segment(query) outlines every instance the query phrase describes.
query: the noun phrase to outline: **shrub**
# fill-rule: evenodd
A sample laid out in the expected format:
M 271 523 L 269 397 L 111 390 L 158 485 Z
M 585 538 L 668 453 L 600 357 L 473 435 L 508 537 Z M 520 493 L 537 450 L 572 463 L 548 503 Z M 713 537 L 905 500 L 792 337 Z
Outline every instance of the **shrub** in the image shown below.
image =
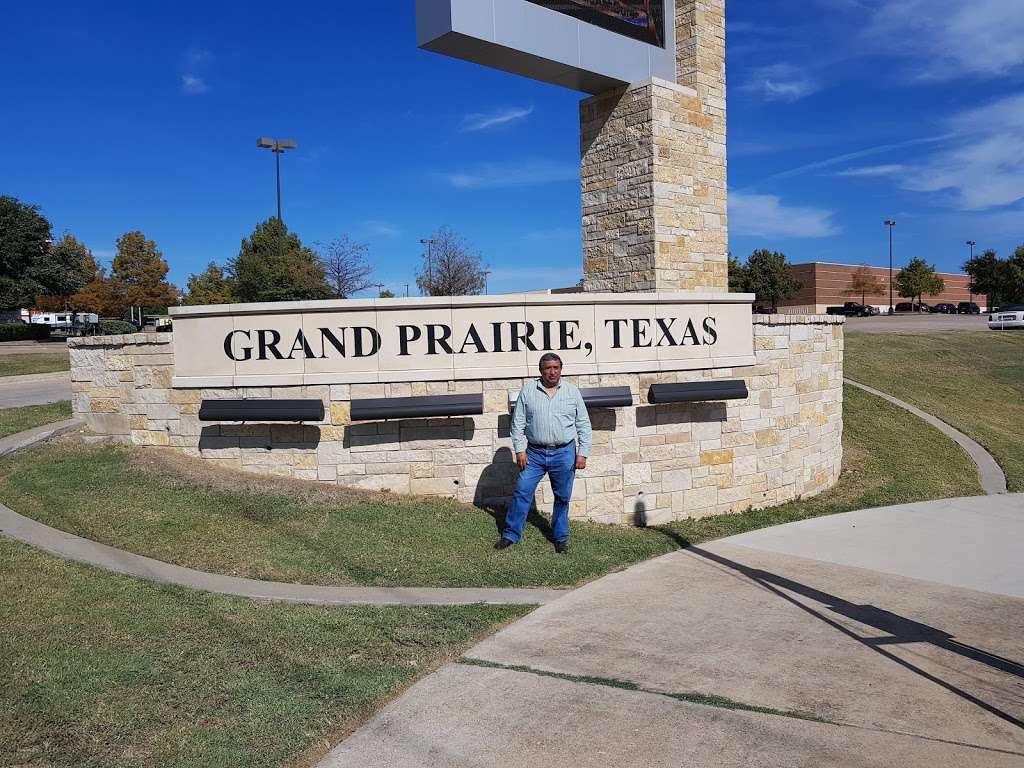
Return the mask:
M 136 327 L 129 322 L 117 320 L 101 320 L 98 325 L 97 332 L 98 335 L 116 335 L 137 333 Z
M 50 335 L 50 326 L 41 324 L 9 323 L 2 323 L 0 326 L 0 341 L 46 340 Z

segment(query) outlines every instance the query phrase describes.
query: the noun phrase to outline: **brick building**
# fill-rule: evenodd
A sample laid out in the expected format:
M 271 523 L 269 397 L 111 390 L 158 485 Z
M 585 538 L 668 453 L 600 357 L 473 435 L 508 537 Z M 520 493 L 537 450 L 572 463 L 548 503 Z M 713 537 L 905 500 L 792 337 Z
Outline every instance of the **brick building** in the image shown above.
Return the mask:
M 788 314 L 823 314 L 828 306 L 840 305 L 847 301 L 861 302 L 861 296 L 850 293 L 854 275 L 863 265 L 836 264 L 815 262 L 790 265 L 791 272 L 802 284 L 802 289 L 790 299 L 780 302 L 780 310 Z M 948 303 L 956 304 L 963 301 L 975 301 L 984 311 L 986 296 L 970 293 L 969 276 L 959 273 L 938 273 L 945 283 L 945 290 L 937 296 L 926 296 L 922 298 L 926 304 Z M 887 289 L 880 293 L 865 295 L 864 303 L 878 307 L 880 311 L 887 311 L 889 304 L 887 284 L 889 271 L 887 267 L 867 266 Z M 893 285 L 893 304 L 910 301 L 899 296 L 898 289 Z M 894 282 L 899 270 L 895 268 L 893 272 Z

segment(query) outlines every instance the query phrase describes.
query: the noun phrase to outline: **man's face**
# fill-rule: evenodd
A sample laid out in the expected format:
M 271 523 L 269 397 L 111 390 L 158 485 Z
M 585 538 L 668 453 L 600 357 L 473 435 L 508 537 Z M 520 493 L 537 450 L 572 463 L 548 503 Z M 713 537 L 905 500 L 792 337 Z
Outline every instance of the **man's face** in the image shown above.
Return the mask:
M 547 387 L 552 387 L 557 386 L 560 380 L 562 371 L 562 363 L 556 360 L 546 360 L 541 367 L 541 377 L 543 384 Z

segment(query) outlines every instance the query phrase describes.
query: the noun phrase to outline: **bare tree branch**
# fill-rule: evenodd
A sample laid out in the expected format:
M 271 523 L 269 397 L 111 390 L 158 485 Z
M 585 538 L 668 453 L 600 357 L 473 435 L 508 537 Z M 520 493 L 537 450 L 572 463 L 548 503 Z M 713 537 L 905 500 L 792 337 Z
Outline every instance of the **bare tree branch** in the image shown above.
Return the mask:
M 344 299 L 375 284 L 369 279 L 373 272 L 373 268 L 366 259 L 368 248 L 366 244 L 353 242 L 346 234 L 328 243 L 316 243 L 317 252 L 334 298 Z
M 416 282 L 422 293 L 429 296 L 449 296 L 474 295 L 482 293 L 486 284 L 486 274 L 481 255 L 473 250 L 463 238 L 444 225 L 429 239 L 436 241 L 424 251 L 421 264 L 416 276 Z

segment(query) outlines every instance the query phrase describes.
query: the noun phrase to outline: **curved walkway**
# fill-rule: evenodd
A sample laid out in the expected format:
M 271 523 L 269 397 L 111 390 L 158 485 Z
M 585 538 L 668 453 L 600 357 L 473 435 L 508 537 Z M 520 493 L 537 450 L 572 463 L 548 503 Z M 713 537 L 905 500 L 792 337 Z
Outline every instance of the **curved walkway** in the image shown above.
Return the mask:
M 537 605 L 547 603 L 565 594 L 567 590 L 521 588 L 415 588 L 331 587 L 283 583 L 233 577 L 203 572 L 130 553 L 58 530 L 25 517 L 0 504 L 0 535 L 37 547 L 57 556 L 141 579 L 222 594 L 268 601 L 322 605 L 462 605 L 483 603 Z
M 981 486 L 985 493 L 990 495 L 1007 493 L 1007 487 L 1005 475 L 995 459 L 977 442 L 940 419 L 886 393 L 844 377 L 845 383 L 882 398 L 922 419 L 956 442 L 966 451 L 977 467 Z

